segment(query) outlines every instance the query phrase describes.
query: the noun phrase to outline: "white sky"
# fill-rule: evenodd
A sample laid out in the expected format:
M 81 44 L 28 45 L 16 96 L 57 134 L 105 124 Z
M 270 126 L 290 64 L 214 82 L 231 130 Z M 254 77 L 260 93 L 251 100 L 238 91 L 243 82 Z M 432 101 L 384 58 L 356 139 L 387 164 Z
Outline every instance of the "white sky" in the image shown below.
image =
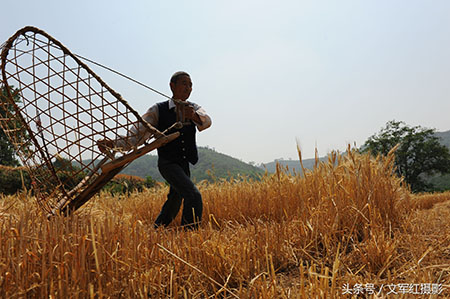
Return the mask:
M 361 146 L 369 136 L 379 131 L 388 121 L 393 119 L 442 131 L 450 130 L 450 1 L 380 0 L 351 1 L 249 0 L 210 1 L 206 0 L 176 1 L 92 1 L 23 0 L 19 1 L 4 1 L 0 18 L 0 44 L 25 25 L 35 26 L 50 34 L 75 53 L 89 58 L 126 74 L 170 96 L 169 78 L 176 70 L 185 70 L 191 74 L 195 86 L 190 100 L 202 105 L 212 117 L 214 126 L 198 135 L 198 144 L 213 147 L 218 151 L 248 162 L 268 162 L 281 158 L 297 159 L 296 140 L 300 142 L 304 158 L 313 158 L 316 145 L 320 156 L 334 149 L 344 150 L 348 143 Z M 118 92 L 142 115 L 150 105 L 165 99 L 160 96 L 92 65 L 93 70 Z

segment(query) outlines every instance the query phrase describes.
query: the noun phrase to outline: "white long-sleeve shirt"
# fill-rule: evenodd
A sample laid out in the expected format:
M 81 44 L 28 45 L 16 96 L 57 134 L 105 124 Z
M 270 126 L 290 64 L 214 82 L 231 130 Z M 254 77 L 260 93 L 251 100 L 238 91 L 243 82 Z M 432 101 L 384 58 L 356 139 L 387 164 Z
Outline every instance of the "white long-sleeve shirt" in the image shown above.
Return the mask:
M 146 129 L 145 126 L 140 123 L 133 125 L 128 135 L 130 137 L 123 137 L 115 141 L 115 146 L 124 150 L 129 150 L 133 147 L 136 147 L 142 144 L 152 136 L 151 132 Z M 210 127 L 212 123 L 212 121 L 210 117 L 202 107 L 197 104 L 191 102 L 187 102 L 192 106 L 202 122 L 203 123 L 198 123 L 194 122 L 200 132 Z M 159 105 L 155 104 L 149 108 L 146 113 L 142 115 L 142 118 L 155 128 L 159 121 L 159 113 L 158 106 Z M 169 101 L 169 109 L 175 108 L 175 103 L 171 98 Z

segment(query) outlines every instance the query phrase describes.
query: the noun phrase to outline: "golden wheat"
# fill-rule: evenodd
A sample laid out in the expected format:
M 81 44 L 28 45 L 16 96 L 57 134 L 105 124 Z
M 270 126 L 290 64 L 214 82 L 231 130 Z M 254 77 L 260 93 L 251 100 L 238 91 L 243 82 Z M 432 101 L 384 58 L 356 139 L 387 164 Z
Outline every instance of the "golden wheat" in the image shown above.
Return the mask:
M 150 189 L 119 198 L 106 193 L 99 194 L 76 214 L 69 217 L 54 217 L 49 221 L 39 212 L 29 193 L 1 197 L 0 202 L 0 297 L 9 298 L 31 297 L 82 298 L 90 297 L 125 298 L 320 298 L 352 296 L 343 294 L 343 285 L 373 284 L 377 286 L 398 283 L 437 283 L 447 295 L 449 293 L 450 241 L 448 223 L 438 221 L 440 213 L 434 211 L 433 205 L 446 204 L 450 199 L 450 193 L 413 196 L 399 178 L 394 175 L 392 156 L 373 158 L 350 150 L 344 155 L 332 153 L 327 163 L 317 163 L 316 167 L 302 175 L 292 175 L 280 166 L 274 175 L 267 175 L 258 180 L 242 178 L 210 184 L 205 182 L 199 185 L 204 201 L 204 220 L 199 231 L 187 232 L 178 227 L 179 217 L 166 229 L 154 229 L 152 223 L 165 199 L 167 187 Z

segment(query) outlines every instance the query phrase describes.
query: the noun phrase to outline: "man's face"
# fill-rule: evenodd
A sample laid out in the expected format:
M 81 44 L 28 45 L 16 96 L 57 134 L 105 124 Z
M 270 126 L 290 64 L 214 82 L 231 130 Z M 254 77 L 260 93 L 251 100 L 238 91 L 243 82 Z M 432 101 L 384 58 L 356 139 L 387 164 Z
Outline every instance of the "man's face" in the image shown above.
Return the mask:
M 170 83 L 171 89 L 173 93 L 173 98 L 176 99 L 182 100 L 184 101 L 188 99 L 192 90 L 192 82 L 189 76 L 183 75 L 177 78 L 179 79 L 174 83 Z

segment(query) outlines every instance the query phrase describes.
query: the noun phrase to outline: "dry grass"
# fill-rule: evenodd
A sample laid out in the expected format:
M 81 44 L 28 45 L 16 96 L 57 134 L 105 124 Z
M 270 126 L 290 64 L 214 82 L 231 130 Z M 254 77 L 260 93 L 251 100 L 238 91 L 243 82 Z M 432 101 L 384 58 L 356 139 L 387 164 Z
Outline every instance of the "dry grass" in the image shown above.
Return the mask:
M 450 265 L 450 193 L 413 196 L 397 177 L 393 176 L 392 157 L 374 159 L 349 151 L 347 155 L 341 156 L 333 154 L 327 163 L 318 163 L 317 167 L 303 176 L 292 176 L 280 167 L 275 175 L 264 177 L 261 181 L 241 180 L 199 185 L 204 201 L 204 220 L 199 231 L 187 232 L 178 228 L 179 218 L 167 229 L 153 229 L 152 223 L 165 199 L 166 188 L 154 189 L 119 199 L 104 193 L 94 198 L 74 216 L 47 221 L 27 194 L 0 198 L 0 297 L 9 298 L 33 297 L 78 298 L 94 297 L 131 298 L 318 298 L 343 297 L 343 284 L 373 284 L 377 286 L 404 283 L 442 283 L 443 293 L 449 295 Z

